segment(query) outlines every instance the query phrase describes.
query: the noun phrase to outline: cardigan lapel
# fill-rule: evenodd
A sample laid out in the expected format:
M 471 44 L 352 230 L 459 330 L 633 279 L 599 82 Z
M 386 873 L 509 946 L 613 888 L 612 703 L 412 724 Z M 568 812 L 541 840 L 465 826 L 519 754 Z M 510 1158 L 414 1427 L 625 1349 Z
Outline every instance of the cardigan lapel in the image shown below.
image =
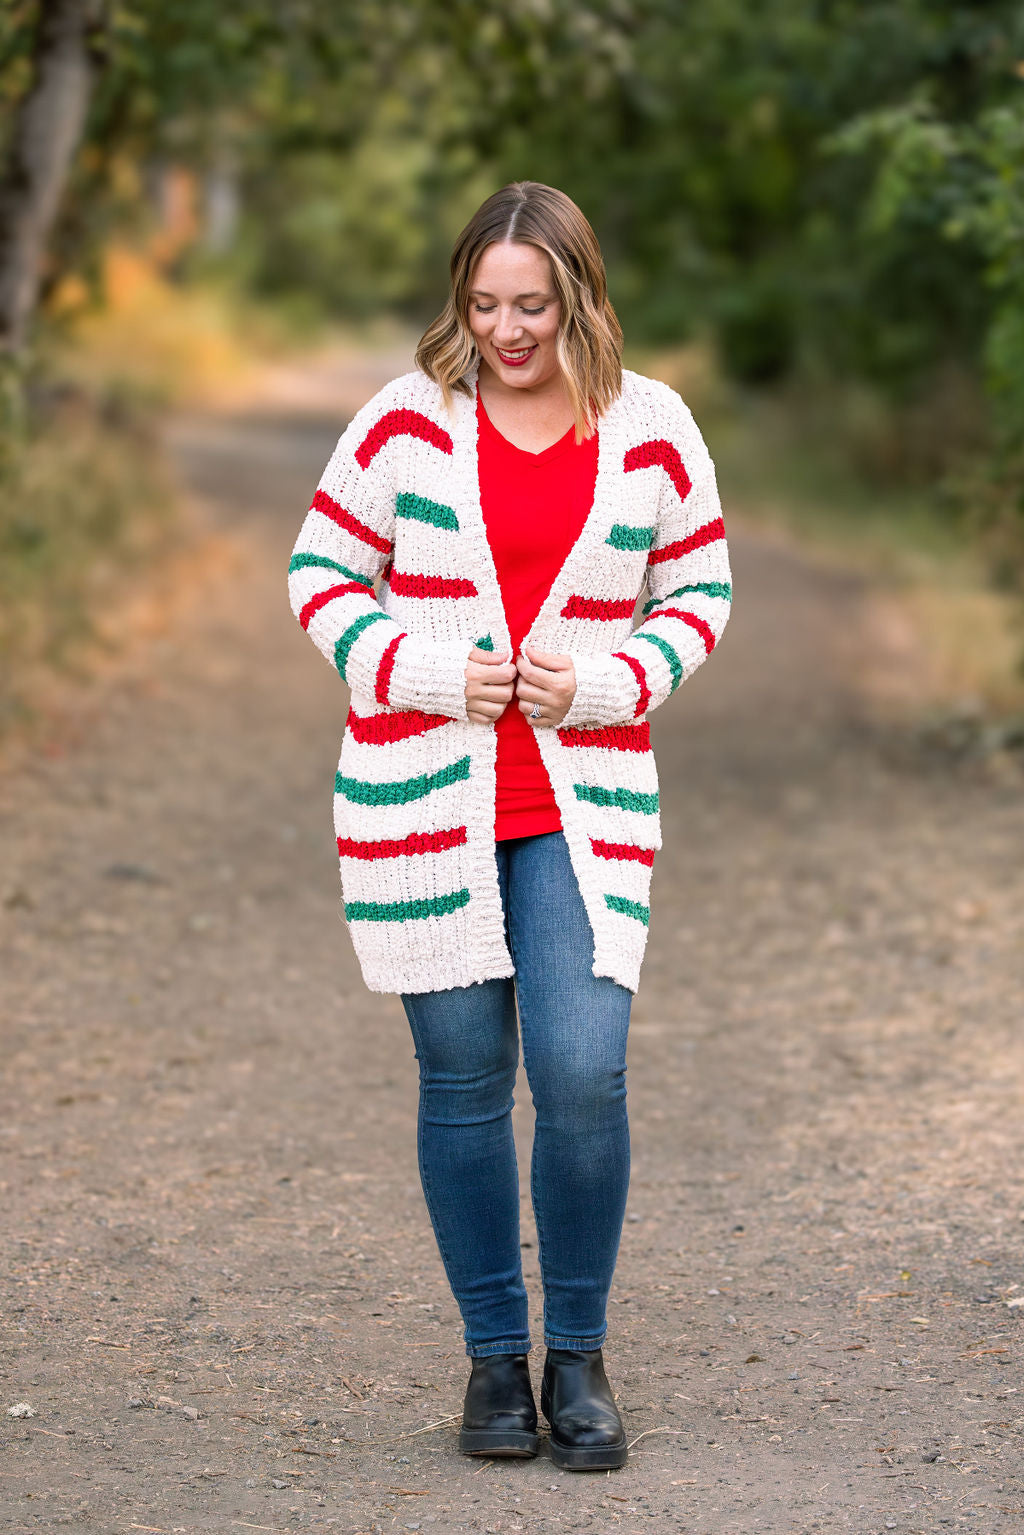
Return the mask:
M 597 472 L 592 506 L 523 642 L 543 648 L 545 627 L 557 618 L 568 596 L 578 586 L 596 550 L 606 538 L 621 497 L 621 399 L 614 402 L 600 419 Z M 496 647 L 507 653 L 511 647 L 510 632 L 482 510 L 479 485 L 479 445 L 477 411 L 478 361 L 467 378 L 473 392 L 470 397 L 458 391 L 453 400 L 453 429 L 460 523 L 469 542 L 482 595 L 495 616 L 490 630 Z
M 620 445 L 621 409 L 620 400 L 616 400 L 599 419 L 598 465 L 591 508 L 580 532 L 564 561 L 523 642 L 541 648 L 549 648 L 551 641 L 545 637 L 545 631 L 555 624 L 567 599 L 574 590 L 585 589 L 585 575 L 609 531 L 622 495 L 621 476 L 622 454 Z
M 467 377 L 473 391 L 469 397 L 460 391 L 454 395 L 451 413 L 459 523 L 463 538 L 469 542 L 478 587 L 490 618 L 490 630 L 495 649 L 504 656 L 511 651 L 511 639 L 499 582 L 483 516 L 479 482 L 478 434 L 476 384 L 479 363 Z

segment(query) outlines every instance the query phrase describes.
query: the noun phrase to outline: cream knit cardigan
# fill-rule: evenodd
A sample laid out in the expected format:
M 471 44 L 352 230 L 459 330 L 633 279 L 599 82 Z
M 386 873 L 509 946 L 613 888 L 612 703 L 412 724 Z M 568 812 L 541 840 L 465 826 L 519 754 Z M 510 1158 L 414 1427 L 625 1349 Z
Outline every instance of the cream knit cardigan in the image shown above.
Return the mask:
M 476 370 L 470 397 L 458 392 L 449 414 L 438 386 L 420 371 L 393 380 L 359 411 L 336 443 L 294 547 L 289 569 L 290 605 L 305 630 L 350 687 L 351 699 L 335 782 L 334 813 L 345 915 L 366 986 L 381 992 L 433 991 L 515 974 L 506 936 L 494 853 L 496 731 L 466 719 L 465 668 L 473 644 L 510 656 L 510 637 L 481 509 L 477 456 Z M 636 991 L 648 932 L 650 881 L 655 850 L 661 846 L 657 775 L 646 718 L 708 655 L 725 627 L 731 598 L 730 570 L 712 459 L 686 405 L 667 385 L 625 370 L 621 395 L 600 419 L 598 469 L 592 509 L 527 635 L 527 644 L 573 656 L 577 687 L 569 712 L 557 728 L 535 727 L 593 934 L 593 971 Z M 632 618 L 645 578 L 651 595 L 637 629 Z M 552 963 L 557 964 L 557 933 L 552 932 Z

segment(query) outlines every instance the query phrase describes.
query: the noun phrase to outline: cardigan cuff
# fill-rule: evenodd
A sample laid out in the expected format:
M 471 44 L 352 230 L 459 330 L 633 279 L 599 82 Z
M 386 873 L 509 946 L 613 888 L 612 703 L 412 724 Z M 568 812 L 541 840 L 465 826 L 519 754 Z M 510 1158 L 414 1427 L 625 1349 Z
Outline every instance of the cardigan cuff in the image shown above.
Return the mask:
M 636 717 L 636 708 L 640 695 L 639 684 L 627 663 L 610 653 L 588 655 L 570 652 L 576 677 L 576 691 L 568 711 L 560 722 L 561 726 L 603 727 L 630 722 Z
M 398 645 L 388 685 L 388 705 L 395 708 L 438 713 L 463 721 L 468 719 L 466 704 L 466 667 L 472 642 L 465 639 L 435 642 L 408 631 Z

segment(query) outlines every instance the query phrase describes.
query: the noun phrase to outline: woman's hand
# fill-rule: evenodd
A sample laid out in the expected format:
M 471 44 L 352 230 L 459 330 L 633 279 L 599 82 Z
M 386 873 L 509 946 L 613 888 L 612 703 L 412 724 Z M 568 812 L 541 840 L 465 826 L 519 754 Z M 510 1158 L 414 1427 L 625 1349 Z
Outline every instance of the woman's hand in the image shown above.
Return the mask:
M 513 661 L 501 662 L 495 653 L 474 646 L 469 655 L 465 672 L 467 717 L 471 722 L 488 725 L 495 723 L 512 697 L 517 670 Z
M 576 689 L 575 671 L 570 655 L 542 652 L 536 647 L 523 645 L 523 653 L 516 660 L 517 677 L 516 688 L 519 708 L 532 725 L 554 727 L 563 719 L 573 700 Z M 539 717 L 528 719 L 535 705 L 539 705 L 542 712 Z

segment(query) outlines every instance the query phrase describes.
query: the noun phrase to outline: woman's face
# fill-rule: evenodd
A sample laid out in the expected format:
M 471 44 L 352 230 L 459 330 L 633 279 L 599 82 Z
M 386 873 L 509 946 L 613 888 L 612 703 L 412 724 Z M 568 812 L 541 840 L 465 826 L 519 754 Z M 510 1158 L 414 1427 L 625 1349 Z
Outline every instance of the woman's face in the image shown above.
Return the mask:
M 500 382 L 514 389 L 531 389 L 550 381 L 559 371 L 556 344 L 561 308 L 552 280 L 550 261 L 546 253 L 534 245 L 507 241 L 488 245 L 479 258 L 470 283 L 468 321 L 484 364 L 488 366 Z

